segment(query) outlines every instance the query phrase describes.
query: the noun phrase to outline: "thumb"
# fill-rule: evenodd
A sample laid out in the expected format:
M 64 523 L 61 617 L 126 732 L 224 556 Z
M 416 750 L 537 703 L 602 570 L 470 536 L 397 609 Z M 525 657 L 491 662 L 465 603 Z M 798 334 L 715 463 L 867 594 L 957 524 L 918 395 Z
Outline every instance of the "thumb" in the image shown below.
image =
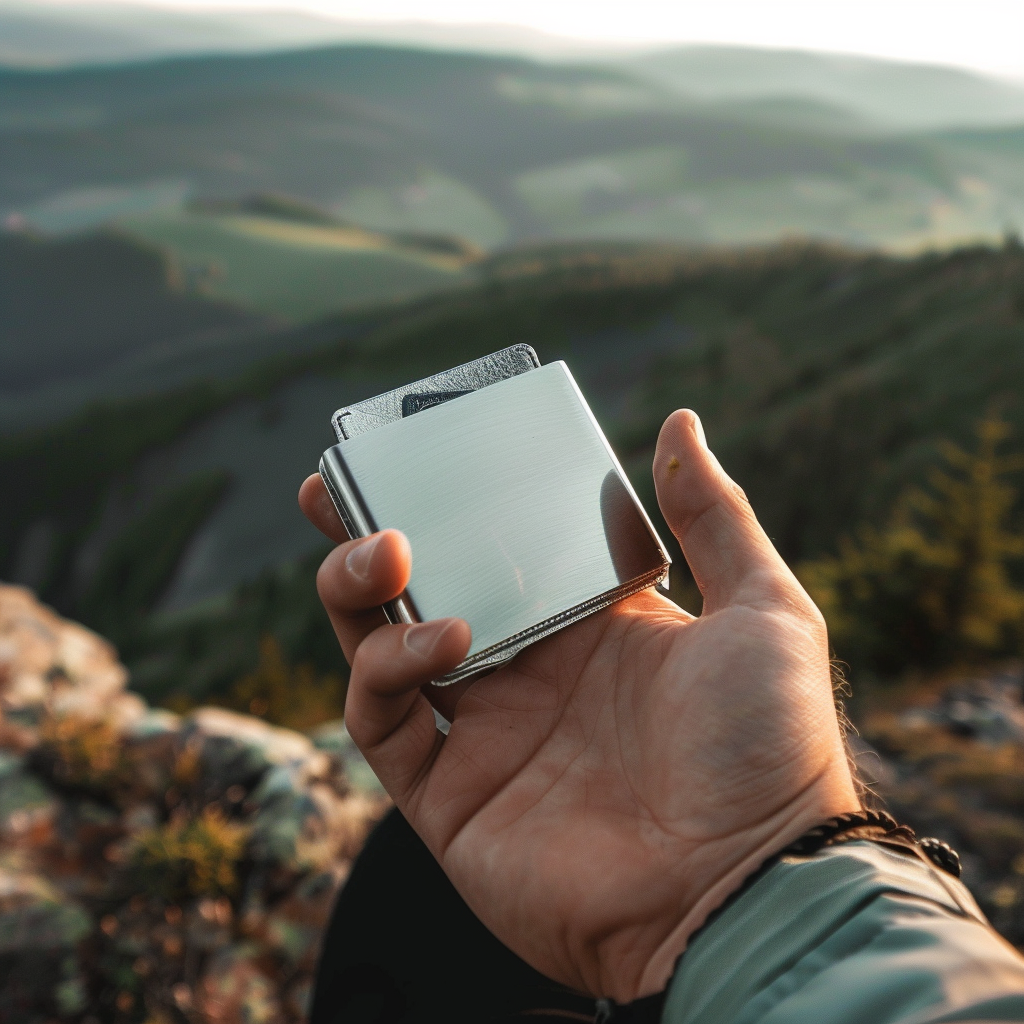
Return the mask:
M 798 594 L 804 602 L 803 591 L 761 527 L 744 493 L 727 475 L 708 447 L 699 417 L 690 410 L 678 410 L 667 419 L 659 435 L 653 469 L 659 505 L 667 523 L 680 544 L 702 594 L 708 613 L 732 604 L 767 604 L 790 600 Z

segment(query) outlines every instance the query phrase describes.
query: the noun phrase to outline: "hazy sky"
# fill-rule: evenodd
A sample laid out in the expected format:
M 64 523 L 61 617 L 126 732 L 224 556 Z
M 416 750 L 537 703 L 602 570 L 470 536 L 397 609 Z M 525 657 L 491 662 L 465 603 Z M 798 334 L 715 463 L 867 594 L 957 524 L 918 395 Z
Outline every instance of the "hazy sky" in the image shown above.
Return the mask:
M 955 64 L 1024 77 L 1024 0 L 753 0 L 514 0 L 238 0 L 152 0 L 152 6 L 203 9 L 259 7 L 310 11 L 346 19 L 504 24 L 523 26 L 558 35 L 609 43 L 659 43 L 702 41 L 840 51 L 919 61 Z

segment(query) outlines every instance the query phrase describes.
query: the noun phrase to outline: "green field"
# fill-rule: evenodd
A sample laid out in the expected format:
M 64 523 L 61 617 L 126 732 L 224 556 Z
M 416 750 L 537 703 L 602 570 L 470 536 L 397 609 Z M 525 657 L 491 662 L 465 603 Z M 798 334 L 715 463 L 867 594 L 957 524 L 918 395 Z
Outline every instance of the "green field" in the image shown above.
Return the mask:
M 237 214 L 217 216 L 182 211 L 166 215 L 120 220 L 119 227 L 131 236 L 163 248 L 173 256 L 173 271 L 182 290 L 228 301 L 250 310 L 281 316 L 292 322 L 304 322 L 332 312 L 410 298 L 449 287 L 467 278 L 466 261 L 404 246 L 370 232 L 299 224 L 271 218 Z
M 368 184 L 355 189 L 334 207 L 334 212 L 344 218 L 373 229 L 400 232 L 452 233 L 486 250 L 495 248 L 509 236 L 509 225 L 505 218 L 484 198 L 464 183 L 439 173 L 429 171 L 399 190 Z

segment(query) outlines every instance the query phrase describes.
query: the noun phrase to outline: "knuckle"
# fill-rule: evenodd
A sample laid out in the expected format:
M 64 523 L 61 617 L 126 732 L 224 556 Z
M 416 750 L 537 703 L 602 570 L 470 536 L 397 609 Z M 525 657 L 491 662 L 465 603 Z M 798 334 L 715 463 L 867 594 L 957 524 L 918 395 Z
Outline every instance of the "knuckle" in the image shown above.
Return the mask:
M 375 657 L 377 644 L 372 642 L 373 632 L 360 642 L 354 651 L 351 661 L 351 685 L 361 688 L 371 685 L 377 674 L 377 666 Z
M 317 592 L 322 602 L 326 604 L 335 604 L 338 580 L 338 570 L 332 553 L 321 563 L 316 576 L 316 584 Z
M 371 747 L 375 737 L 373 728 L 367 720 L 365 713 L 357 697 L 353 693 L 353 697 L 346 701 L 345 725 L 349 735 L 359 749 L 363 751 Z
M 746 493 L 742 487 L 729 477 L 728 483 L 735 499 L 743 506 L 752 510 L 752 506 Z
M 403 651 L 400 640 L 404 627 L 387 624 L 378 626 L 365 636 L 356 647 L 352 659 L 352 679 L 358 677 L 360 685 L 374 689 L 389 675 L 395 675 L 403 669 Z

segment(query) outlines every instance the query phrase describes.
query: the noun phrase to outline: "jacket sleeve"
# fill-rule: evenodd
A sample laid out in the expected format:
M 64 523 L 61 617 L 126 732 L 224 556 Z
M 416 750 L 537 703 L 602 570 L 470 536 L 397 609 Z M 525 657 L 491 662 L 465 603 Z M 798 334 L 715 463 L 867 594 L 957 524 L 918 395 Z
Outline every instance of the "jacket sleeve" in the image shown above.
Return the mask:
M 947 1022 L 1024 1022 L 1024 959 L 990 928 L 963 884 L 912 854 L 869 842 L 853 842 L 824 849 L 811 857 L 785 857 L 769 869 L 697 934 L 680 960 L 668 990 L 661 1024 L 943 1024 Z

